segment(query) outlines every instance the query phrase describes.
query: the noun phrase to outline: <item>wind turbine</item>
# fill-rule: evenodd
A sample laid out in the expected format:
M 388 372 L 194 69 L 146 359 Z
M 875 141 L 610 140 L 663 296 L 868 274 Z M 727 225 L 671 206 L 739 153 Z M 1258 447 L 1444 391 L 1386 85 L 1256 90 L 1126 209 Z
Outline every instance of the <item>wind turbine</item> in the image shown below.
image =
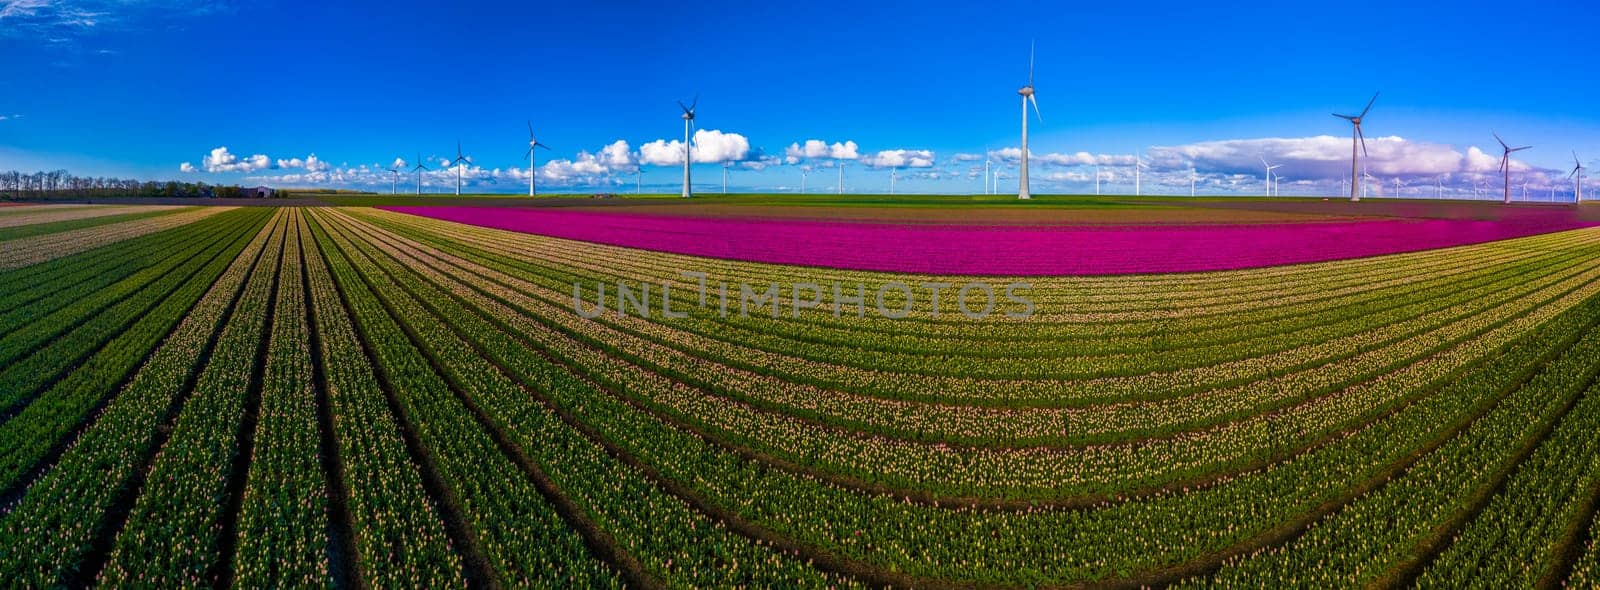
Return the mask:
M 1273 184 L 1272 179 L 1275 169 L 1282 167 L 1282 165 L 1271 165 L 1263 157 L 1259 157 L 1260 160 L 1265 168 L 1266 174 L 1266 183 L 1267 191 L 1266 195 L 1270 197 L 1273 195 Z
M 1366 155 L 1367 151 L 1364 142 L 1364 135 L 1361 129 L 1362 120 L 1366 116 L 1379 94 L 1377 91 L 1359 115 L 1351 116 L 1334 113 L 1333 116 L 1350 121 L 1353 125 L 1352 140 L 1352 172 L 1351 176 L 1353 180 L 1357 177 L 1357 162 L 1358 158 L 1356 149 L 1358 142 L 1361 149 L 1361 155 Z M 1360 201 L 1360 195 L 1357 191 L 1353 181 L 1351 192 L 1352 203 Z
M 1441 177 L 1436 176 L 1435 181 L 1436 188 L 1436 192 L 1435 199 L 1442 199 L 1442 182 Z
M 1191 197 L 1197 196 L 1196 195 L 1197 169 L 1191 164 Z
M 528 121 L 528 128 L 529 135 L 528 142 L 529 146 L 525 157 L 529 162 L 529 196 L 532 197 L 536 195 L 535 186 L 535 181 L 537 166 L 533 154 L 536 148 L 550 149 L 548 146 L 537 141 L 531 126 L 531 121 Z
M 397 182 L 398 178 L 399 170 L 398 166 L 393 166 L 388 170 L 392 173 L 391 184 L 391 194 L 397 194 Z
M 1033 45 L 1030 43 L 1029 77 L 1027 85 L 1018 90 L 1021 100 L 1022 115 L 1021 156 L 1021 166 L 1018 199 L 1030 199 L 1028 166 L 1029 152 L 1027 135 L 1028 113 L 1028 105 L 1032 101 L 1035 114 L 1042 124 L 1042 116 L 1039 112 L 1033 86 L 1034 62 L 1034 54 Z
M 723 182 L 722 193 L 727 195 L 728 179 L 728 173 L 729 167 L 732 163 L 724 161 L 722 166 L 723 170 Z
M 642 194 L 642 170 L 643 162 L 640 162 L 636 169 L 636 194 Z
M 1142 162 L 1142 151 L 1136 152 L 1135 173 L 1135 195 L 1140 196 L 1142 191 L 1141 186 L 1141 172 L 1144 165 Z
M 802 177 L 802 181 L 800 189 L 800 193 L 803 195 L 806 194 L 806 180 L 808 172 L 808 168 L 804 166 L 801 167 Z
M 897 175 L 897 168 L 891 167 L 891 181 L 889 187 L 889 194 L 891 195 L 895 194 L 895 183 Z
M 984 190 L 985 194 L 990 194 L 991 159 L 988 155 L 986 150 L 984 174 Z
M 1587 168 L 1582 166 L 1581 162 L 1574 150 L 1573 155 L 1575 163 L 1575 167 L 1569 175 L 1569 178 L 1575 178 L 1575 202 L 1581 202 L 1582 196 L 1583 171 Z
M 692 196 L 691 184 L 690 167 L 692 156 L 692 151 L 690 141 L 690 131 L 694 121 L 698 98 L 698 94 L 689 105 L 684 105 L 680 100 L 678 103 L 683 112 L 681 116 L 684 121 L 684 144 L 683 185 L 681 197 L 688 198 Z
M 1511 202 L 1509 194 L 1509 168 L 1510 154 L 1514 152 L 1528 149 L 1534 146 L 1529 145 L 1513 148 L 1507 145 L 1497 134 L 1492 132 L 1504 150 L 1500 166 L 1501 171 L 1504 177 L 1504 198 L 1503 203 L 1508 204 Z
M 417 174 L 417 194 L 422 195 L 422 171 L 429 170 L 429 168 L 425 165 L 420 157 L 420 153 L 419 152 L 416 166 L 412 168 Z
M 1095 165 L 1095 169 L 1096 173 L 1095 178 L 1095 193 L 1097 196 L 1101 195 L 1101 165 L 1097 162 Z
M 1404 187 L 1409 185 L 1409 182 L 1405 181 L 1398 177 L 1394 177 L 1395 188 L 1395 196 L 1399 198 L 1404 196 L 1403 189 Z
M 464 164 L 470 162 L 462 153 L 460 142 L 458 141 L 458 146 L 457 155 L 455 159 L 451 161 L 451 165 L 457 169 L 458 175 L 458 179 L 455 196 L 460 196 L 461 192 L 462 182 L 464 170 Z
M 843 195 L 844 168 L 844 164 L 843 160 L 837 160 L 838 172 L 838 181 L 837 190 L 839 195 Z
M 1365 186 L 1373 183 L 1378 180 L 1363 169 L 1362 173 L 1364 177 L 1363 189 L 1362 193 L 1365 194 Z M 1381 197 L 1381 188 L 1382 186 L 1381 181 L 1376 182 L 1378 189 L 1377 197 Z

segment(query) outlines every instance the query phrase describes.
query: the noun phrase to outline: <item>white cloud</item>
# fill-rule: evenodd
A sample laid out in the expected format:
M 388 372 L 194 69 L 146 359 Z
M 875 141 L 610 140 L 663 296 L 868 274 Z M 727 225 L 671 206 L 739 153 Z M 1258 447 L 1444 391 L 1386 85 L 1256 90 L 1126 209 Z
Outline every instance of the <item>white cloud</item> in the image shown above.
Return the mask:
M 605 167 L 617 171 L 629 171 L 635 169 L 639 164 L 638 158 L 630 149 L 629 144 L 624 140 L 618 140 L 605 146 L 600 150 L 598 158 Z
M 1038 153 L 1030 150 L 1030 164 L 1053 166 L 1132 166 L 1137 158 L 1133 155 L 1093 154 L 1083 151 L 1072 153 Z M 1021 149 L 1014 147 L 992 150 L 987 153 L 992 158 L 1008 163 L 1020 162 Z
M 899 168 L 903 167 L 916 168 L 928 168 L 934 165 L 935 153 L 930 150 L 915 150 L 898 149 L 894 150 L 885 150 L 859 157 L 859 161 L 870 167 L 884 167 Z
M 6 0 L 0 3 L 0 19 L 36 16 L 43 9 L 48 8 L 51 4 L 50 0 Z
M 189 162 L 183 162 L 180 166 L 180 172 L 187 173 L 194 173 L 198 169 Z
M 1323 135 L 1303 138 L 1271 138 L 1213 141 L 1177 146 L 1152 148 L 1147 159 L 1153 170 L 1187 169 L 1191 163 L 1202 171 L 1259 176 L 1262 172 L 1261 158 L 1284 167 L 1278 172 L 1289 178 L 1338 181 L 1349 176 L 1351 143 L 1348 138 Z M 1411 141 L 1398 136 L 1367 138 L 1367 149 L 1362 159 L 1364 169 L 1373 175 L 1411 179 L 1454 174 L 1472 174 L 1498 171 L 1500 157 L 1470 146 L 1465 154 L 1450 145 Z M 1535 167 L 1514 159 L 1511 163 L 1512 172 L 1536 171 Z
M 256 170 L 265 169 L 271 167 L 271 160 L 265 155 L 257 154 L 242 159 L 230 152 L 226 146 L 213 149 L 203 160 L 203 166 L 207 172 L 252 172 Z
M 278 159 L 275 167 L 279 168 L 294 169 L 305 169 L 311 172 L 319 172 L 328 170 L 332 167 L 326 162 L 320 159 L 313 153 L 304 158 Z
M 797 142 L 790 145 L 785 151 L 783 161 L 788 164 L 795 164 L 802 160 L 831 159 L 837 160 L 854 159 L 859 158 L 858 145 L 853 141 L 835 142 L 831 145 L 822 140 L 811 139 L 801 143 Z
M 403 169 L 407 168 L 407 162 L 402 158 L 395 158 L 390 167 L 396 169 Z
M 753 152 L 748 139 L 741 134 L 702 129 L 696 131 L 693 137 L 692 163 L 705 163 L 742 162 L 752 159 L 753 154 L 757 160 L 761 156 L 757 150 Z M 680 140 L 667 141 L 659 139 L 640 146 L 639 161 L 645 164 L 660 166 L 679 165 L 683 163 L 684 146 Z

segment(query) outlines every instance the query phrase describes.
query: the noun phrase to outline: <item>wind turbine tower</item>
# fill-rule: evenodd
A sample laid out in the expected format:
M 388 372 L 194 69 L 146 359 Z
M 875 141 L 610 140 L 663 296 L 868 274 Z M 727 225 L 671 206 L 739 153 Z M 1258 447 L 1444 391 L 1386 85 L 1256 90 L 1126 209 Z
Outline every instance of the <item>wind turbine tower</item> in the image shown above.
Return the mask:
M 1573 154 L 1575 167 L 1569 175 L 1569 178 L 1575 178 L 1575 202 L 1582 202 L 1582 186 L 1584 177 L 1583 172 L 1586 168 L 1581 163 L 1581 161 L 1574 151 Z
M 684 145 L 683 184 L 681 197 L 687 198 L 692 197 L 690 169 L 692 157 L 692 150 L 690 140 L 690 133 L 694 123 L 698 99 L 697 95 L 689 105 L 684 105 L 681 101 L 677 101 L 682 111 L 681 117 L 684 121 Z
M 1529 145 L 1513 148 L 1506 144 L 1497 134 L 1492 132 L 1504 150 L 1500 166 L 1504 181 L 1503 203 L 1507 204 L 1511 203 L 1509 189 L 1509 170 L 1510 154 L 1519 151 L 1528 149 L 1534 146 Z
M 1364 140 L 1364 135 L 1361 128 L 1361 123 L 1378 96 L 1376 92 L 1369 102 L 1359 115 L 1351 116 L 1334 113 L 1333 116 L 1350 121 L 1353 125 L 1352 140 L 1352 173 L 1351 198 L 1352 202 L 1359 202 L 1360 194 L 1357 190 L 1356 185 L 1361 183 L 1354 181 L 1357 177 L 1358 161 L 1357 146 L 1359 142 L 1360 155 L 1367 155 Z
M 416 161 L 418 163 L 413 168 L 417 175 L 417 195 L 422 195 L 422 172 L 430 169 L 425 165 L 420 157 L 420 152 Z
M 1039 112 L 1033 86 L 1034 62 L 1034 55 L 1033 46 L 1030 45 L 1029 75 L 1027 85 L 1017 91 L 1021 98 L 1022 117 L 1021 138 L 1021 166 L 1018 199 L 1030 199 L 1028 166 L 1029 160 L 1029 153 L 1027 133 L 1029 102 L 1033 104 L 1034 114 L 1042 121 L 1042 116 Z
M 536 195 L 535 180 L 537 168 L 536 161 L 533 155 L 536 148 L 541 148 L 549 150 L 548 146 L 537 141 L 531 126 L 531 121 L 528 121 L 528 128 L 529 135 L 528 142 L 528 149 L 525 157 L 529 162 L 529 196 L 532 197 Z
M 460 197 L 464 171 L 464 165 L 470 161 L 462 154 L 460 142 L 458 140 L 458 145 L 457 156 L 452 160 L 451 165 L 457 169 L 458 175 L 458 180 L 455 194 Z

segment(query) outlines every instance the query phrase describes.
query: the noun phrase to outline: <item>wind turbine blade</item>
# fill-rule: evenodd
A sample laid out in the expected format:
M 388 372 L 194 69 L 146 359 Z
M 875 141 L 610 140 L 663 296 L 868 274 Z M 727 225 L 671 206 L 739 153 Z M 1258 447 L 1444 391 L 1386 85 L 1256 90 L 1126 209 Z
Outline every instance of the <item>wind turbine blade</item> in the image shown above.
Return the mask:
M 531 159 L 531 155 L 533 152 L 533 147 L 530 147 L 527 151 L 524 158 L 527 159 Z
M 1345 115 L 1334 113 L 1332 113 L 1332 116 L 1343 119 L 1353 122 L 1356 117 L 1354 116 Z
M 542 149 L 550 150 L 549 146 L 546 145 L 541 143 L 535 143 L 535 147 L 544 148 Z
M 1496 132 L 1491 132 L 1504 149 L 1509 149 L 1509 147 L 1500 137 Z
M 690 105 L 689 111 L 692 115 L 697 107 L 698 99 L 698 91 Z
M 1369 156 L 1365 143 L 1364 138 L 1364 134 L 1358 124 L 1356 128 L 1357 135 L 1360 141 L 1362 151 L 1364 158 Z
M 1042 113 L 1040 113 L 1036 98 L 1035 96 L 1030 94 L 1029 99 L 1033 106 L 1038 119 L 1042 124 Z
M 1530 146 L 1523 146 L 1515 148 L 1511 148 L 1510 151 L 1514 152 L 1529 149 L 1534 146 L 1528 145 Z
M 1379 94 L 1380 93 L 1375 92 L 1374 96 L 1370 99 L 1368 103 L 1361 113 L 1360 117 L 1364 118 L 1372 106 Z
M 1035 47 L 1036 41 L 1030 40 L 1030 52 L 1029 69 L 1028 86 L 1033 87 L 1034 75 Z

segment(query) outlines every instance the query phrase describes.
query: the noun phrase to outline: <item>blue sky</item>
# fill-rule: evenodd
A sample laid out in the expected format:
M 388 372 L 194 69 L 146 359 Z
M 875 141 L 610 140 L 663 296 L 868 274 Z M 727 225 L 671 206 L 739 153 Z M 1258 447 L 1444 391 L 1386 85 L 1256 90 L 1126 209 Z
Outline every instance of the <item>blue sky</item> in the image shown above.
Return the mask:
M 806 167 L 811 191 L 832 190 L 843 161 L 848 191 L 887 191 L 891 167 L 902 191 L 979 192 L 985 155 L 1000 172 L 1000 190 L 1015 190 L 1019 87 L 1026 79 L 1029 40 L 1037 42 L 1036 86 L 1043 119 L 1030 124 L 1035 192 L 1092 192 L 1096 161 L 1107 192 L 1129 192 L 1134 152 L 1147 154 L 1146 191 L 1187 193 L 1192 163 L 1202 192 L 1261 192 L 1260 156 L 1285 164 L 1283 193 L 1335 192 L 1348 167 L 1349 126 L 1328 113 L 1358 110 L 1375 89 L 1383 93 L 1365 125 L 1373 172 L 1391 192 L 1393 177 L 1417 186 L 1437 181 L 1462 190 L 1491 176 L 1499 157 L 1491 128 L 1517 144 L 1535 144 L 1513 168 L 1534 187 L 1562 186 L 1576 149 L 1587 163 L 1600 155 L 1600 113 L 1589 33 L 1600 11 L 1593 3 L 1287 3 L 1148 2 L 1122 3 L 687 3 L 680 7 L 644 2 L 504 3 L 364 3 L 0 0 L 0 57 L 8 88 L 0 97 L 0 169 L 67 168 L 80 173 L 254 184 L 351 186 L 387 191 L 387 167 L 420 153 L 436 170 L 460 140 L 471 158 L 469 191 L 526 191 L 525 120 L 531 119 L 543 144 L 538 180 L 548 190 L 632 190 L 641 160 L 646 191 L 675 191 L 680 172 L 668 160 L 683 132 L 675 101 L 700 95 L 699 129 L 710 132 L 697 143 L 696 190 L 720 191 L 722 161 L 730 162 L 732 190 L 795 190 Z M 454 186 L 454 173 L 439 171 L 428 178 L 431 191 Z M 805 153 L 806 139 L 840 147 Z

